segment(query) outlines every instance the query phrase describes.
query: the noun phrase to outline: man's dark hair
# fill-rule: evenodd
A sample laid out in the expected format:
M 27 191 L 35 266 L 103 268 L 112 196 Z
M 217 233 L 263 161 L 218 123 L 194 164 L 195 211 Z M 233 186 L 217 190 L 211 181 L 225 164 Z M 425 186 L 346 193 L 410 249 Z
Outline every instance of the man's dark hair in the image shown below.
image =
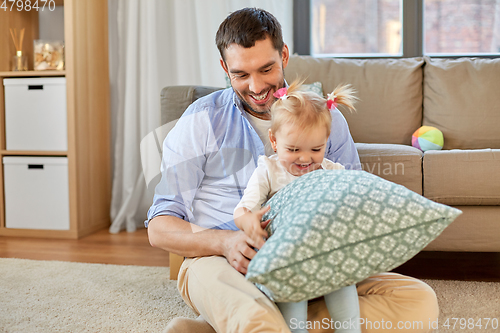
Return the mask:
M 234 43 L 245 48 L 249 48 L 254 46 L 256 41 L 264 40 L 268 37 L 270 38 L 274 47 L 281 55 L 284 44 L 282 34 L 281 26 L 278 20 L 271 14 L 263 9 L 255 8 L 244 8 L 230 14 L 221 24 L 216 34 L 216 44 L 223 60 L 225 61 L 224 52 L 230 45 Z

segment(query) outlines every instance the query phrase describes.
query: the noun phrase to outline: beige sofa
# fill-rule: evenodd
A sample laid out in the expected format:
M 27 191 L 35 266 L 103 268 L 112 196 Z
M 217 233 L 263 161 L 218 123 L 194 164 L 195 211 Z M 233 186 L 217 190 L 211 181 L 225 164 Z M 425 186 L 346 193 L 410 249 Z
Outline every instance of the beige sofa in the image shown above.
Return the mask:
M 325 92 L 330 92 L 338 83 L 351 83 L 358 91 L 359 101 L 356 113 L 344 112 L 365 170 L 400 184 L 435 201 L 457 207 L 464 213 L 425 249 L 436 251 L 455 251 L 500 252 L 500 59 L 439 59 L 419 58 L 391 60 L 361 60 L 321 59 L 309 57 L 293 57 L 285 72 L 288 82 L 296 76 L 307 77 L 307 82 L 321 81 Z M 435 126 L 444 133 L 444 150 L 423 152 L 411 146 L 411 134 L 422 125 Z
M 351 113 L 341 110 L 346 118 L 359 153 L 363 169 L 404 186 L 435 201 L 462 209 L 463 214 L 424 250 L 438 251 L 500 252 L 500 59 L 433 59 L 425 58 L 362 60 L 315 58 L 306 56 L 292 56 L 284 74 L 289 83 L 296 77 L 305 78 L 307 83 L 322 82 L 324 94 L 331 92 L 336 85 L 350 82 L 358 92 L 357 112 Z M 218 88 L 178 86 L 165 88 L 162 92 L 162 121 L 166 123 L 177 118 L 192 101 Z M 423 152 L 411 146 L 411 134 L 422 125 L 436 126 L 444 133 L 444 150 Z M 177 256 L 171 255 L 171 277 L 176 277 L 176 266 L 180 261 Z

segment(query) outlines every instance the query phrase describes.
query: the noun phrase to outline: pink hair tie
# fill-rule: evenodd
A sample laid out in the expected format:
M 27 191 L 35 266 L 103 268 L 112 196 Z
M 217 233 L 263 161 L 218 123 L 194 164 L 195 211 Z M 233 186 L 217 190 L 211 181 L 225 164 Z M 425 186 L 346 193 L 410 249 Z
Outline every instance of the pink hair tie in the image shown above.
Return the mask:
M 330 110 L 332 110 L 332 108 L 337 108 L 338 105 L 336 101 L 337 101 L 337 96 L 333 93 L 329 94 L 328 93 L 327 104 L 327 108 Z
M 273 96 L 282 100 L 288 99 L 287 98 L 287 89 L 288 88 L 284 87 L 279 89 L 273 94 Z

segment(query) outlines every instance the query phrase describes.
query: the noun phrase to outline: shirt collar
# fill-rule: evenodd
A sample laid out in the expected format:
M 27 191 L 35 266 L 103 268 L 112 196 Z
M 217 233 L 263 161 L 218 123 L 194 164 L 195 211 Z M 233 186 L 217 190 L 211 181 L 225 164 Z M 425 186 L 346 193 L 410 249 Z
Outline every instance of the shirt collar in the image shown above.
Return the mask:
M 242 102 L 235 92 L 233 88 L 231 88 L 233 93 L 233 103 L 236 108 L 244 115 L 246 114 L 246 113 L 243 106 Z

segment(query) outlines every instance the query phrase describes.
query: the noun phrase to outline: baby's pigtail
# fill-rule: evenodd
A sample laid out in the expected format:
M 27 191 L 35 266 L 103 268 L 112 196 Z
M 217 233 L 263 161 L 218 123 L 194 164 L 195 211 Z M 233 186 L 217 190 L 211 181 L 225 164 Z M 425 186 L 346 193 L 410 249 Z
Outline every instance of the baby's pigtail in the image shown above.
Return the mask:
M 349 84 L 345 85 L 341 85 L 337 86 L 331 94 L 328 94 L 327 101 L 327 105 L 329 109 L 336 108 L 338 104 L 345 105 L 350 111 L 355 111 L 354 103 L 360 99 L 355 96 L 356 90 Z

